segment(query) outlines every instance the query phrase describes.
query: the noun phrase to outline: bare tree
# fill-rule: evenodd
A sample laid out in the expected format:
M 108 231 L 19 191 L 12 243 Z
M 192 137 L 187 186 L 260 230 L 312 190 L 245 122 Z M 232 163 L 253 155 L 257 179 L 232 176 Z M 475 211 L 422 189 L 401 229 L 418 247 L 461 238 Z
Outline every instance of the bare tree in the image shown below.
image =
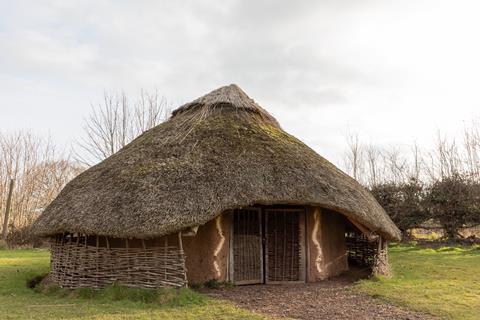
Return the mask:
M 0 212 L 5 212 L 8 189 L 8 185 L 11 179 L 15 179 L 15 186 L 12 194 L 10 216 L 8 220 L 9 229 L 13 234 L 17 230 L 23 230 L 30 225 L 41 211 L 49 204 L 68 181 L 81 171 L 81 168 L 69 161 L 68 155 L 58 154 L 50 140 L 40 138 L 28 132 L 21 131 L 11 134 L 0 134 Z
M 425 166 L 425 171 L 431 182 L 436 180 L 455 175 L 466 173 L 467 156 L 466 153 L 465 145 L 460 145 L 453 139 L 449 139 L 439 131 L 437 134 L 437 139 L 434 148 L 426 153 Z
M 464 141 L 465 153 L 466 169 L 471 176 L 480 181 L 480 120 L 473 120 L 470 127 L 464 126 Z
M 399 183 L 403 182 L 408 179 L 409 166 L 408 160 L 404 157 L 399 148 L 392 146 L 390 148 L 384 151 L 384 163 L 386 170 L 386 176 L 385 178 L 394 183 Z
M 85 137 L 81 139 L 77 142 L 78 149 L 75 155 L 76 160 L 83 164 L 89 166 L 110 156 L 122 148 L 136 137 L 142 133 L 166 120 L 170 108 L 165 98 L 159 96 L 157 91 L 149 93 L 142 90 L 137 101 L 131 104 L 123 92 L 119 94 L 110 94 L 105 92 L 102 103 L 92 106 L 92 110 L 90 116 L 86 119 L 84 127 Z
M 348 133 L 346 137 L 347 143 L 347 151 L 344 160 L 347 171 L 354 179 L 358 180 L 361 176 L 361 172 L 363 169 L 363 151 L 360 142 L 358 134 Z
M 373 145 L 370 145 L 365 148 L 365 154 L 368 171 L 367 176 L 364 180 L 366 180 L 369 186 L 375 186 L 379 184 L 381 180 L 382 176 L 381 169 L 381 160 L 382 154 L 379 148 L 378 148 Z
M 358 135 L 350 134 L 347 138 L 348 147 L 344 161 L 348 173 L 371 190 L 374 195 L 403 231 L 408 232 L 408 228 L 417 227 L 426 221 L 432 221 L 442 226 L 449 238 L 456 238 L 459 228 L 475 226 L 480 223 L 480 207 L 479 203 L 480 195 L 480 121 L 476 120 L 464 128 L 463 140 L 459 143 L 455 139 L 438 132 L 435 145 L 430 149 L 421 149 L 416 142 L 408 148 L 398 145 L 387 147 L 360 144 Z
M 412 148 L 411 146 L 412 160 L 412 164 L 410 170 L 409 177 L 417 181 L 421 180 L 422 176 L 423 162 L 424 162 L 422 152 L 416 141 L 413 144 Z

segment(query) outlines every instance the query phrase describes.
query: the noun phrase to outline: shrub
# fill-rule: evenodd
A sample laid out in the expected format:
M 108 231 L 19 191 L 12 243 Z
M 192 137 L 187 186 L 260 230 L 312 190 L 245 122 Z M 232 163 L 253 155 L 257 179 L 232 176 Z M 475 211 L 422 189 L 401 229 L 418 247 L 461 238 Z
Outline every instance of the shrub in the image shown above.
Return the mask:
M 424 191 L 424 185 L 417 180 L 413 179 L 405 183 L 387 183 L 374 186 L 370 190 L 380 204 L 385 210 L 403 233 L 412 228 L 420 226 L 425 221 L 428 219 L 423 203 Z
M 431 217 L 439 221 L 445 231 L 446 236 L 450 239 L 455 239 L 459 234 L 459 229 L 463 227 L 480 223 L 480 185 L 470 178 L 457 174 L 434 182 L 431 186 L 428 187 L 424 201 Z

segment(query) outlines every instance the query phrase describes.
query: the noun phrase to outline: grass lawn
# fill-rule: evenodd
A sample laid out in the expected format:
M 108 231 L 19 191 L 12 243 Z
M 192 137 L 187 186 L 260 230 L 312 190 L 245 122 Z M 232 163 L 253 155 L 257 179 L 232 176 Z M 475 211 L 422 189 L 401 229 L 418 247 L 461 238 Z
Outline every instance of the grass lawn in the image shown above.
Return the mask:
M 49 267 L 49 253 L 44 250 L 18 250 L 12 251 L 0 250 L 0 319 L 148 319 L 265 319 L 260 316 L 238 308 L 226 302 L 213 300 L 192 292 L 187 292 L 186 299 L 180 302 L 180 306 L 162 306 L 158 304 L 138 302 L 127 300 L 113 301 L 109 299 L 97 299 L 62 297 L 37 293 L 26 287 L 26 281 L 36 275 L 47 272 Z
M 129 300 L 111 299 L 111 296 L 98 296 L 94 299 L 88 298 L 89 293 L 84 291 L 85 298 L 38 293 L 26 287 L 26 280 L 48 271 L 49 265 L 49 256 L 46 250 L 18 250 L 12 251 L 0 250 L 0 319 L 179 319 L 265 319 L 260 316 L 238 308 L 227 302 L 214 300 L 191 291 L 187 290 L 176 305 L 162 305 Z M 480 319 L 480 248 L 455 248 L 425 249 L 409 246 L 391 246 L 390 257 L 395 276 L 391 279 L 363 280 L 354 286 L 354 290 L 358 290 L 405 307 L 449 319 Z
M 394 273 L 394 277 L 390 279 L 379 278 L 378 281 L 364 280 L 357 284 L 355 289 L 408 308 L 429 313 L 448 319 L 480 319 L 480 247 L 466 248 L 454 248 L 426 249 L 410 246 L 391 246 L 390 251 L 390 260 Z

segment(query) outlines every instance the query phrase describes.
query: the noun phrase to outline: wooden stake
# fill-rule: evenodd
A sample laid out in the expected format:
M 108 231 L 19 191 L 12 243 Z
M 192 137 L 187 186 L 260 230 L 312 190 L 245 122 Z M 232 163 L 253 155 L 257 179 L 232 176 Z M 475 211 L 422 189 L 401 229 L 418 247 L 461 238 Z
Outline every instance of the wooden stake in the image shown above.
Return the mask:
M 2 237 L 5 242 L 7 240 L 8 230 L 9 212 L 10 214 L 11 201 L 13 192 L 14 184 L 14 179 L 10 179 L 9 190 L 7 200 L 5 213 L 4 217 L 3 228 Z
M 179 246 L 179 252 L 182 257 L 184 255 L 183 246 L 182 238 L 182 234 L 181 230 L 178 234 Z M 188 283 L 186 271 L 185 264 L 184 267 L 184 277 L 185 287 L 188 287 Z M 183 262 L 185 263 L 184 260 Z
M 181 230 L 178 234 L 179 244 L 179 248 L 182 253 L 183 253 L 183 246 L 182 237 L 182 233 Z

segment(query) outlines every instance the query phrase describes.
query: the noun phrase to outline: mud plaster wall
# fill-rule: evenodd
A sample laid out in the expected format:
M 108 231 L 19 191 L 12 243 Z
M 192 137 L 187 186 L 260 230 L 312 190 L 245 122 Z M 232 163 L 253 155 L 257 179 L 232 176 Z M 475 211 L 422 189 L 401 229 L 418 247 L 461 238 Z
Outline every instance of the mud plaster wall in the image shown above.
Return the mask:
M 308 252 L 307 256 L 309 260 L 307 264 L 307 282 L 313 282 L 325 279 L 339 274 L 348 269 L 347 254 L 346 250 L 344 216 L 329 210 L 312 207 L 307 209 L 307 241 Z
M 231 215 L 227 214 L 223 214 L 218 217 L 199 227 L 196 236 L 182 237 L 186 258 L 187 278 L 189 283 L 194 284 L 204 283 L 210 280 L 214 279 L 218 281 L 226 281 L 228 276 L 228 265 L 229 243 L 231 220 Z

